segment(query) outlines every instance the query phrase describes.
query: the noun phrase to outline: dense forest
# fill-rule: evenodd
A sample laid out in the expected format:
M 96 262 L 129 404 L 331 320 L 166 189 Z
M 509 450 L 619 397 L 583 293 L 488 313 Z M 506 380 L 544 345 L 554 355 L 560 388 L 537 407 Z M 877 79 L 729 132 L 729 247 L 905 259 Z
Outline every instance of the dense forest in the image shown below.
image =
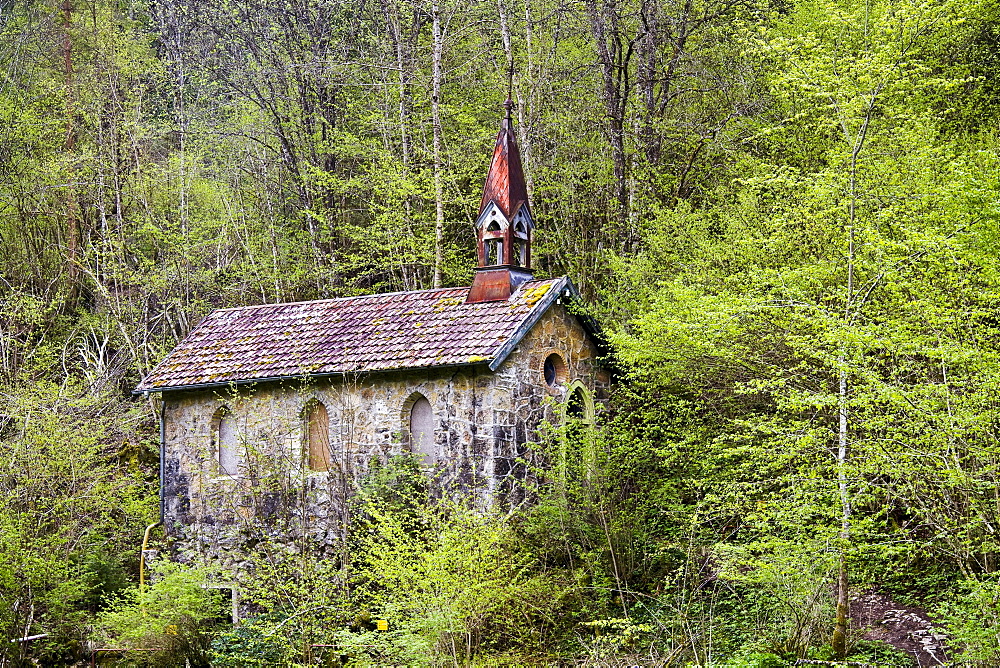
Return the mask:
M 1000 665 L 1000 5 L 994 0 L 356 0 L 0 0 L 0 665 L 72 665 L 102 646 L 135 650 L 98 657 L 125 665 L 334 665 L 342 654 L 356 665 L 569 665 L 784 666 L 801 659 L 903 665 Z M 617 388 L 594 427 L 551 425 L 535 446 L 587 449 L 561 483 L 540 486 L 531 505 L 480 512 L 432 498 L 419 472 L 404 461 L 372 472 L 358 490 L 348 558 L 336 561 L 270 548 L 265 537 L 239 574 L 221 573 L 188 554 L 154 560 L 140 590 L 139 557 L 144 528 L 158 519 L 157 399 L 130 395 L 139 380 L 213 308 L 469 284 L 474 264 L 474 218 L 504 99 L 510 95 L 537 228 L 534 250 L 536 276 L 572 276 L 613 345 Z M 864 620 L 860 603 L 877 599 L 900 614 L 930 618 L 929 630 L 893 634 L 884 619 Z M 203 585 L 235 578 L 254 613 L 233 629 L 219 591 Z M 914 638 L 947 636 L 926 653 Z M 154 530 L 152 544 L 165 555 L 171 548 Z

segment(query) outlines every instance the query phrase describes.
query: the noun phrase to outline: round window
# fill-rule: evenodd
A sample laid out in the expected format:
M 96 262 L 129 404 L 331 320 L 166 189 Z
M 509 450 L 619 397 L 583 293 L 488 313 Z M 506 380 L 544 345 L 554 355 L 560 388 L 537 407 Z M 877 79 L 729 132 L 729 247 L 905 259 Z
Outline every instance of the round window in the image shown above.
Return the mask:
M 561 383 L 565 382 L 566 372 L 565 364 L 561 356 L 557 353 L 553 353 L 546 357 L 543 367 L 544 378 L 547 385 L 553 387 Z

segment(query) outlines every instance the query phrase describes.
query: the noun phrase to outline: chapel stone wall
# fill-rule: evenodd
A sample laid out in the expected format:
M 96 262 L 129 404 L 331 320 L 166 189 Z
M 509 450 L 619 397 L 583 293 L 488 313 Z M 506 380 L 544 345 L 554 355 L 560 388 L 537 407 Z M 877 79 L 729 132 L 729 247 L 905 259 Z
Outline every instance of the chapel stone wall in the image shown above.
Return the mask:
M 511 502 L 522 500 L 534 467 L 546 465 L 532 447 L 540 421 L 561 419 L 561 406 L 574 387 L 583 387 L 598 401 L 605 399 L 610 379 L 598 363 L 598 351 L 575 317 L 559 304 L 552 306 L 495 373 L 484 365 L 365 375 L 341 380 L 290 381 L 207 391 L 170 392 L 164 395 L 165 442 L 164 485 L 166 529 L 185 548 L 228 562 L 238 558 L 239 548 L 249 540 L 267 539 L 288 542 L 292 550 L 299 540 L 335 552 L 348 520 L 346 502 L 376 460 L 381 464 L 407 450 L 409 410 L 417 396 L 426 396 L 434 412 L 436 463 L 426 471 L 438 493 L 474 494 L 485 504 L 501 499 Z M 318 400 L 327 408 L 332 456 L 328 472 L 309 471 L 304 449 L 306 407 Z M 245 453 L 237 476 L 221 474 L 213 447 L 213 424 L 224 412 L 233 423 Z M 554 386 L 547 385 L 543 370 L 545 357 L 557 352 L 565 362 L 565 376 Z

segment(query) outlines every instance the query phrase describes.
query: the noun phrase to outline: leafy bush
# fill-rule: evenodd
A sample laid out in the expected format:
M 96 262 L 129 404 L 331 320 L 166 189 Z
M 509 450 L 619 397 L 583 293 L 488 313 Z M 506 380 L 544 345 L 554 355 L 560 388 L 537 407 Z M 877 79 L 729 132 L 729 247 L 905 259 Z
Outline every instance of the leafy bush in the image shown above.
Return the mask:
M 516 539 L 504 509 L 481 510 L 445 499 L 432 499 L 426 491 L 426 478 L 408 457 L 395 459 L 369 477 L 359 498 L 353 534 L 353 587 L 351 605 L 373 617 L 389 619 L 390 631 L 372 633 L 366 628 L 340 632 L 343 645 L 375 644 L 381 659 L 417 664 L 442 658 L 461 663 L 478 656 L 517 647 L 526 652 L 546 653 L 553 642 L 549 633 L 562 617 L 563 592 L 571 581 L 560 573 L 542 574 L 531 572 L 536 558 Z
M 882 641 L 874 641 L 860 640 L 854 644 L 849 656 L 850 661 L 888 668 L 908 668 L 917 664 L 913 656 Z
M 957 659 L 965 665 L 986 667 L 1000 665 L 1000 574 L 995 573 L 976 580 L 969 579 L 962 582 L 955 598 L 941 605 L 938 616 L 944 623 L 952 647 L 960 650 Z
M 154 581 L 143 590 L 130 589 L 114 598 L 107 610 L 99 615 L 96 625 L 102 641 L 130 649 L 156 650 L 152 652 L 136 653 L 134 661 L 151 666 L 171 666 L 183 661 L 193 666 L 208 666 L 209 637 L 207 632 L 222 619 L 225 610 L 217 591 L 206 589 L 207 571 L 161 560 L 152 567 Z
M 280 635 L 282 623 L 288 620 L 286 615 L 271 613 L 245 620 L 238 628 L 220 633 L 212 642 L 210 657 L 213 666 L 217 668 L 249 668 L 255 666 L 267 666 L 281 664 L 287 657 L 289 648 L 286 639 Z
M 734 664 L 734 668 L 784 668 L 794 663 L 791 661 L 785 660 L 776 654 L 770 653 L 753 653 L 741 659 L 739 663 Z

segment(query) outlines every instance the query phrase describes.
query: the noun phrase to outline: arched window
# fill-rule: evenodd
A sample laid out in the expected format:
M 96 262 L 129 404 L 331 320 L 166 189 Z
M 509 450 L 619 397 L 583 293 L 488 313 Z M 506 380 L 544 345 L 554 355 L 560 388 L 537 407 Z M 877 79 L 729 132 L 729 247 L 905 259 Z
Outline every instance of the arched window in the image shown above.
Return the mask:
M 526 227 L 523 221 L 518 221 L 514 228 L 515 234 L 513 241 L 513 257 L 511 263 L 523 267 L 527 267 L 527 259 L 528 235 Z
M 570 384 L 565 406 L 566 416 L 570 421 L 582 425 L 594 425 L 595 408 L 591 394 L 581 381 L 575 380 Z
M 569 417 L 582 420 L 586 418 L 586 399 L 582 388 L 578 387 L 572 391 L 568 399 L 566 411 Z
M 331 456 L 330 450 L 329 423 L 328 411 L 320 401 L 313 401 L 306 408 L 304 412 L 304 419 L 305 449 L 308 459 L 308 466 L 311 471 L 329 471 Z
M 484 238 L 485 266 L 493 266 L 503 264 L 503 242 L 502 238 Z M 487 234 L 498 234 L 502 231 L 500 226 L 495 220 L 488 225 Z
M 426 466 L 432 466 L 437 459 L 436 454 L 434 431 L 435 421 L 432 407 L 429 401 L 420 394 L 413 403 L 409 414 L 409 437 L 411 451 L 420 458 L 422 464 Z
M 236 428 L 234 415 L 227 407 L 223 407 L 218 410 L 213 418 L 212 431 L 213 450 L 220 474 L 235 476 L 239 474 L 239 469 L 242 462 L 242 457 L 238 432 Z
M 565 404 L 566 416 L 564 454 L 564 469 L 567 483 L 580 483 L 590 477 L 595 463 L 591 430 L 594 412 L 592 400 L 586 388 L 578 381 L 573 381 Z

